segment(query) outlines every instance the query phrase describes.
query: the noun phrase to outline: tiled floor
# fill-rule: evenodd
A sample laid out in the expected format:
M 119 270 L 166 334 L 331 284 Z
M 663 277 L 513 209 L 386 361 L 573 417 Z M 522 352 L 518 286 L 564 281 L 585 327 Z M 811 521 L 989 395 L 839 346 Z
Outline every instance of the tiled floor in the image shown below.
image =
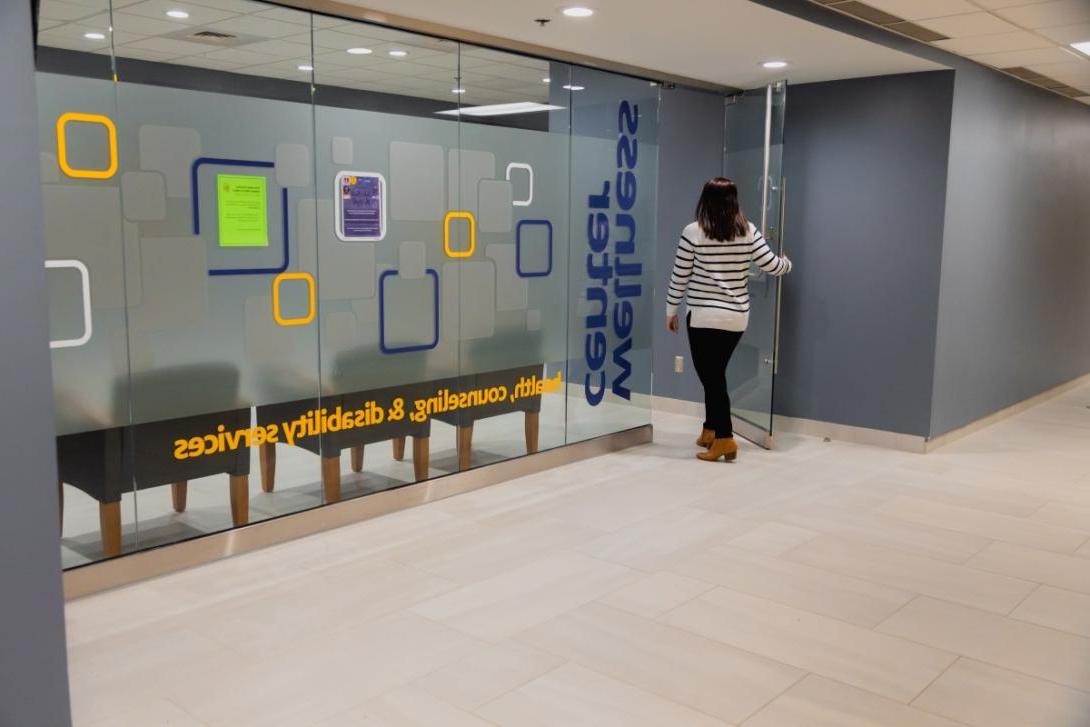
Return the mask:
M 1077 727 L 1090 723 L 1090 389 L 1085 387 L 926 456 L 785 436 L 773 454 L 745 446 L 738 464 L 705 464 L 692 459 L 696 421 L 659 414 L 655 444 L 542 473 L 480 491 L 69 604 L 71 691 L 79 727 L 289 725 L 293 727 L 513 726 L 712 726 Z

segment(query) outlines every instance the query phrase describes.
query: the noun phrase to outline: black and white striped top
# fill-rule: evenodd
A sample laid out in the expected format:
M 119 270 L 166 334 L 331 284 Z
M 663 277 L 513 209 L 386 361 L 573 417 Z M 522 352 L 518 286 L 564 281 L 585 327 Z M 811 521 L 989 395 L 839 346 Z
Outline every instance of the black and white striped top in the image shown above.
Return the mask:
M 707 239 L 698 223 L 694 222 L 684 228 L 678 246 L 667 295 L 667 315 L 675 315 L 684 298 L 691 314 L 691 326 L 698 328 L 712 328 L 734 331 L 744 331 L 748 323 L 750 304 L 748 281 L 751 262 L 770 275 L 778 276 L 789 272 L 793 268 L 789 259 L 778 256 L 771 250 L 763 236 L 751 222 L 746 236 L 727 242 Z

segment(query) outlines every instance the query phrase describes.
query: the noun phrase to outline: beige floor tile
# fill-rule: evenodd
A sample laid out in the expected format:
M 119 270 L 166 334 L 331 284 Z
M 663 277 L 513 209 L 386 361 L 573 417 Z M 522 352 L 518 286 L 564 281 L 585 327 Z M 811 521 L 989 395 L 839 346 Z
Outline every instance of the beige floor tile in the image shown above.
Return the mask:
M 470 583 L 488 578 L 559 549 L 577 546 L 601 535 L 601 531 L 547 517 L 512 519 L 506 516 L 497 516 L 489 519 L 468 521 L 458 530 L 420 539 L 387 552 L 386 556 L 406 565 L 461 584 Z
M 749 529 L 751 525 L 743 521 L 710 511 L 687 507 L 681 507 L 661 513 L 593 540 L 578 548 L 580 552 L 599 559 L 616 563 L 647 572 L 654 572 L 665 566 L 671 557 L 686 549 L 719 539 L 725 539 Z
M 768 522 L 757 526 L 742 534 L 729 540 L 729 545 L 759 554 L 769 556 L 778 556 L 819 535 L 819 531 L 776 522 Z
M 1031 519 L 1064 527 L 1090 532 L 1090 504 L 1080 504 L 1064 502 L 1050 501 L 1032 515 Z
M 779 521 L 829 534 L 849 536 L 869 543 L 928 557 L 956 563 L 962 563 L 984 548 L 991 541 L 983 537 L 922 525 L 913 524 L 869 512 L 855 512 L 822 505 L 816 505 L 797 510 L 778 517 Z
M 645 576 L 631 584 L 599 598 L 597 602 L 637 615 L 653 619 L 714 587 L 711 583 L 667 572 L 660 572 Z
M 920 709 L 946 716 L 977 727 L 1085 727 L 1090 721 L 1090 694 L 1046 681 L 962 657 L 912 703 Z
M 594 670 L 729 722 L 739 722 L 800 678 L 803 674 L 795 668 L 706 639 L 691 633 L 598 604 L 590 604 L 528 631 L 518 637 L 522 641 Z
M 1022 620 L 1084 636 L 1090 638 L 1090 595 L 1044 585 L 1036 590 L 1012 612 L 1011 616 Z
M 1079 689 L 1090 683 L 1090 639 L 1070 634 L 981 610 L 921 596 L 878 627 L 879 631 L 948 650 L 981 661 Z
M 815 675 L 809 675 L 744 723 L 741 727 L 959 727 L 956 723 L 857 688 Z
M 824 536 L 804 544 L 787 555 L 790 560 L 916 593 L 928 595 L 1007 614 L 1034 589 L 1035 584 L 1026 581 L 869 544 L 853 538 Z
M 725 643 L 900 701 L 907 701 L 913 698 L 954 660 L 955 656 L 947 652 L 885 635 L 840 621 L 722 588 L 718 588 L 681 606 L 663 617 L 664 622 Z
M 284 640 L 277 648 L 255 653 L 233 653 L 216 661 L 206 660 L 183 671 L 174 671 L 158 691 L 212 727 L 235 727 L 252 724 L 293 726 L 328 719 L 456 661 L 482 647 L 482 643 L 455 630 L 409 613 L 401 613 L 375 620 L 350 622 L 330 631 Z M 123 688 L 141 690 L 140 683 L 130 683 Z
M 91 704 L 86 700 L 73 702 L 74 719 L 72 727 L 146 727 L 151 724 L 160 727 L 206 727 L 205 723 L 200 721 L 171 701 L 160 697 L 149 697 L 131 692 L 122 700 L 119 695 L 113 694 L 107 703 Z
M 410 686 L 396 689 L 365 703 L 362 709 L 364 715 L 383 727 L 491 727 L 492 723 L 448 703 L 422 690 L 416 689 Z
M 787 605 L 868 627 L 878 624 L 910 600 L 915 594 L 899 589 L 790 561 L 767 557 L 731 547 L 722 547 L 691 553 L 686 559 L 679 559 L 672 567 L 673 572 Z
M 882 513 L 905 521 L 936 526 L 1006 542 L 1058 552 L 1072 553 L 1090 537 L 1090 533 L 1060 527 L 1026 518 L 1020 518 L 929 501 L 914 497 L 902 497 L 896 498 L 878 509 Z
M 415 606 L 412 610 L 427 618 L 445 623 L 475 636 L 490 640 L 502 639 L 615 590 L 637 579 L 636 571 L 578 554 L 562 552 L 530 563 L 492 578 L 458 589 Z
M 970 566 L 977 568 L 1084 593 L 1090 593 L 1090 568 L 1082 557 L 1055 553 L 1006 543 L 994 543 L 968 562 Z
M 1019 517 L 1031 516 L 1047 503 L 1047 498 L 1024 489 L 1014 490 L 982 484 L 962 482 L 955 478 L 948 478 L 941 475 L 912 475 L 906 476 L 902 473 L 883 473 L 861 483 L 857 487 L 871 492 L 884 494 L 890 500 L 902 495 L 906 495 L 930 501 L 983 511 Z
M 465 711 L 471 711 L 511 690 L 520 686 L 563 664 L 563 659 L 544 651 L 513 641 L 506 641 L 496 644 L 489 644 L 457 661 L 417 680 L 413 685 Z
M 666 725 L 692 727 L 724 727 L 725 723 L 630 685 L 576 665 L 567 665 L 549 673 L 480 708 L 478 714 L 502 727 L 662 727 Z

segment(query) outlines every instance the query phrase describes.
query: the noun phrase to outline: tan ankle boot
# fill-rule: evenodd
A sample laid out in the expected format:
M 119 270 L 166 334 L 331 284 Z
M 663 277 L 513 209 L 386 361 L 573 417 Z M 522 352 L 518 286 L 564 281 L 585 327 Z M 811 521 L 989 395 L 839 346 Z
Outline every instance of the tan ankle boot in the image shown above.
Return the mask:
M 696 442 L 696 446 L 706 449 L 711 446 L 715 438 L 714 430 L 703 428 L 701 433 Z
M 696 453 L 698 458 L 705 461 L 716 461 L 722 457 L 725 461 L 729 462 L 735 460 L 737 456 L 738 448 L 735 440 L 732 438 L 715 438 L 711 446 L 707 452 Z

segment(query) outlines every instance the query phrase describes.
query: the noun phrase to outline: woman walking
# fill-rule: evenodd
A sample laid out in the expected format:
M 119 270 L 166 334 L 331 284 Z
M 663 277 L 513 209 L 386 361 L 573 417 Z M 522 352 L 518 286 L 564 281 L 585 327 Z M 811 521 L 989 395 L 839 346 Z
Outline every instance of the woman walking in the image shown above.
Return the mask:
M 707 450 L 696 455 L 706 461 L 733 461 L 737 455 L 737 445 L 733 437 L 730 402 L 725 376 L 727 365 L 748 323 L 750 304 L 748 281 L 751 261 L 773 277 L 785 274 L 792 268 L 791 261 L 772 252 L 761 233 L 744 215 L 740 207 L 735 182 L 717 176 L 705 183 L 696 210 L 696 221 L 684 227 L 678 246 L 667 295 L 667 328 L 675 334 L 679 329 L 678 308 L 684 299 L 688 308 L 686 323 L 693 365 L 705 392 L 705 421 L 696 445 Z

